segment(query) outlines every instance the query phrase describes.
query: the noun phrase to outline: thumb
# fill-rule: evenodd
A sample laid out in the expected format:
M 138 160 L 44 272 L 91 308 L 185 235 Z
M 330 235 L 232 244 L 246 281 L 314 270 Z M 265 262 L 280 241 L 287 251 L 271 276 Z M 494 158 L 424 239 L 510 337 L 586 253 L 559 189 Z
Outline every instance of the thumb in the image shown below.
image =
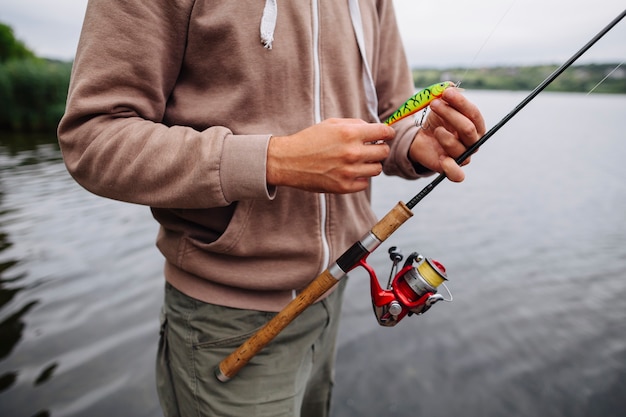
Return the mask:
M 462 182 L 465 178 L 465 173 L 452 157 L 441 156 L 440 161 L 441 167 L 446 176 L 450 181 L 457 182 Z

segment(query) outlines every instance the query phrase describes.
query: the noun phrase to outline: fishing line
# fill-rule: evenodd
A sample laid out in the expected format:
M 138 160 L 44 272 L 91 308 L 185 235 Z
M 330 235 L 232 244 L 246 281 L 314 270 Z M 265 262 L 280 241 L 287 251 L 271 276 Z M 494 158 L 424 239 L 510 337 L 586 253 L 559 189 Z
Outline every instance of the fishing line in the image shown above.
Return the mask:
M 590 94 L 607 79 L 618 69 L 620 68 L 620 66 L 625 62 L 623 61 L 622 61 L 600 81 L 585 95 L 589 95 Z
M 497 29 L 513 7 L 515 3 L 515 0 L 513 0 L 510 4 L 508 8 L 498 21 L 481 45 L 467 66 L 464 72 L 460 78 L 455 84 L 458 89 L 465 78 L 470 70 L 473 66 L 481 52 L 495 33 Z M 421 115 L 416 114 L 413 116 L 414 120 L 414 123 L 416 127 L 424 128 L 423 123 L 426 117 L 430 110 L 427 106 L 421 113 Z
M 626 10 L 625 10 L 606 26 L 586 44 L 559 67 L 541 83 L 523 100 L 509 113 L 487 132 L 475 143 L 471 146 L 460 156 L 455 160 L 459 165 L 475 152 L 502 127 L 531 101 L 579 58 L 601 38 L 626 16 Z M 410 210 L 414 207 L 439 184 L 446 178 L 445 174 L 441 173 L 437 177 L 410 200 L 405 204 Z
M 493 28 L 470 62 L 467 66 L 465 71 L 461 77 L 461 78 L 456 84 L 457 87 L 459 87 L 471 68 L 486 45 L 495 33 L 497 29 L 513 7 L 515 3 L 515 0 L 511 2 L 508 8 Z

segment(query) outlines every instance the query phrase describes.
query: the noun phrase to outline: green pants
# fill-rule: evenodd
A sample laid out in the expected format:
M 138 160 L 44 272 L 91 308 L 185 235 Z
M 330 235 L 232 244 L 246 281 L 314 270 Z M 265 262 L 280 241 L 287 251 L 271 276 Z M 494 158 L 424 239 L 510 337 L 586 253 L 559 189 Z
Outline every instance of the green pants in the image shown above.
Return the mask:
M 323 417 L 329 414 L 335 353 L 335 344 L 345 278 L 328 298 L 309 307 L 260 352 L 234 377 L 226 383 L 219 382 L 214 375 L 215 366 L 276 314 L 274 313 L 236 309 L 204 303 L 183 294 L 167 283 L 165 292 L 165 300 L 161 317 L 161 334 L 157 362 L 157 386 L 162 409 L 166 417 L 214 416 Z

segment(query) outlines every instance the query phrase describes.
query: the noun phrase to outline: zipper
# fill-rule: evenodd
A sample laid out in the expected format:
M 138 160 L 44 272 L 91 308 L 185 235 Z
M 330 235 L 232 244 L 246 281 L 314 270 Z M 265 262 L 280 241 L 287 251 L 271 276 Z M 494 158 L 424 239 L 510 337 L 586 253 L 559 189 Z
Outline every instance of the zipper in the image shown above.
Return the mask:
M 316 124 L 322 122 L 321 111 L 321 71 L 319 57 L 319 0 L 312 0 L 313 46 L 314 78 L 314 119 Z M 330 248 L 326 232 L 327 212 L 327 196 L 323 193 L 319 193 L 320 213 L 320 232 L 322 248 L 322 264 L 319 272 L 324 271 L 330 261 Z

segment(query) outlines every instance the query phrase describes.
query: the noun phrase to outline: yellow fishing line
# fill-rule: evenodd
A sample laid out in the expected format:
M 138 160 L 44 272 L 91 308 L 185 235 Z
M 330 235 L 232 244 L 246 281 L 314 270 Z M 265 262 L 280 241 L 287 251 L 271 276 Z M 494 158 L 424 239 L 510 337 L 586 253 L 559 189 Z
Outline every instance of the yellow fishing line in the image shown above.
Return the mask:
M 427 261 L 423 261 L 417 268 L 420 274 L 428 284 L 435 288 L 445 281 L 445 278 Z

